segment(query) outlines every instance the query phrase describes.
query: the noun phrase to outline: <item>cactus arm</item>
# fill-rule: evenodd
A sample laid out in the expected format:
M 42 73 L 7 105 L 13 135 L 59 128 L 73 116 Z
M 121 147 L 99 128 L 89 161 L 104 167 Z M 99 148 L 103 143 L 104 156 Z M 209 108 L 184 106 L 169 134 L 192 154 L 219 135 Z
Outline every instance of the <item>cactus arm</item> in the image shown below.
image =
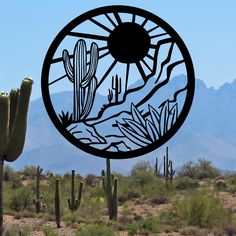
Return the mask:
M 9 129 L 9 133 L 11 133 L 14 123 L 17 111 L 19 99 L 20 91 L 19 89 L 12 89 L 9 96 L 10 98 L 10 112 Z
M 80 205 L 81 201 L 82 192 L 83 186 L 83 182 L 81 181 L 79 189 L 78 198 L 78 205 L 79 203 L 78 207 Z
M 117 74 L 117 81 L 118 85 L 117 84 L 118 88 L 118 94 L 122 93 L 121 92 L 121 78 L 120 76 L 119 78 Z
M 71 64 L 68 51 L 66 50 L 67 49 L 63 50 L 62 56 L 63 60 L 63 63 L 67 76 L 72 83 L 74 82 L 74 79 L 73 68 Z
M 83 109 L 84 99 L 84 91 L 82 87 L 81 86 L 82 79 L 86 76 L 87 66 L 87 53 L 86 44 L 84 40 L 79 40 L 76 45 L 74 51 L 74 61 L 73 59 L 74 67 L 74 80 L 75 78 L 74 85 L 74 110 L 75 120 L 77 121 L 81 120 L 81 116 Z
M 104 178 L 106 178 L 105 174 L 105 170 L 102 170 L 102 183 L 105 194 L 107 197 L 107 192 L 106 189 L 107 191 L 106 184 L 106 179 Z
M 22 152 L 23 150 L 25 140 L 27 124 L 27 117 L 31 93 L 33 81 L 32 80 L 28 78 L 29 79 L 24 79 L 21 85 L 20 91 L 20 95 L 19 100 L 17 112 L 11 134 L 10 135 L 8 146 L 8 150 L 7 151 L 5 160 L 11 162 L 16 160 Z
M 8 94 L 2 93 L 0 95 L 0 158 L 2 158 L 5 156 L 7 148 L 8 143 L 9 131 L 9 119 L 8 119 L 10 111 L 10 103 Z
M 90 63 L 88 71 L 86 75 L 83 79 L 81 85 L 83 87 L 87 87 L 90 82 L 95 75 L 97 69 L 99 53 L 98 50 L 98 45 L 96 43 L 92 43 L 91 48 L 91 49 Z
M 84 98 L 85 96 L 83 111 L 81 115 L 81 119 L 82 119 L 86 118 L 89 114 L 92 108 L 93 103 L 95 98 L 97 85 L 97 79 L 94 77 L 91 81 L 89 85 L 89 89 L 88 87 L 86 91 Z

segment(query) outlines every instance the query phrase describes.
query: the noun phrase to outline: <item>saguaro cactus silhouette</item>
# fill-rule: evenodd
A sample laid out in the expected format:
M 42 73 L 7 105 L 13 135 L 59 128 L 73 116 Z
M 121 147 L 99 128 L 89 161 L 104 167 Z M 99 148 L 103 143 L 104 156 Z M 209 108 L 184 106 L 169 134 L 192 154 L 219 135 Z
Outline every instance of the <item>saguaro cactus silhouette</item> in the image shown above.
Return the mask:
M 74 98 L 73 117 L 76 122 L 83 120 L 88 116 L 91 110 L 93 103 L 97 87 L 97 80 L 95 74 L 97 69 L 99 52 L 98 51 L 98 47 L 96 43 L 92 43 L 90 51 L 90 63 L 87 62 L 87 51 L 86 44 L 84 40 L 79 40 L 76 44 L 74 49 L 73 60 L 73 64 L 71 64 L 69 54 L 67 50 L 63 50 L 62 54 L 64 66 L 67 76 L 74 86 Z
M 114 94 L 115 98 L 114 99 L 116 100 L 114 101 L 116 105 L 117 104 L 119 100 L 119 95 L 121 92 L 121 78 L 117 75 L 115 76 L 113 76 L 112 79 L 112 89 L 114 90 Z
M 33 199 L 33 201 L 36 207 L 36 213 L 40 213 L 41 212 L 42 202 L 43 197 L 40 194 L 40 177 L 43 170 L 43 169 L 40 168 L 40 166 L 37 167 L 36 182 L 36 197 L 37 198 Z
M 106 159 L 106 165 L 107 169 L 106 173 L 105 170 L 102 170 L 102 178 L 104 191 L 106 196 L 108 209 L 109 217 L 110 220 L 115 220 L 117 219 L 118 211 L 118 179 L 116 178 L 111 174 L 110 159 Z
M 78 209 L 80 205 L 81 201 L 81 198 L 83 186 L 83 182 L 81 180 L 78 194 L 78 198 L 76 200 L 75 193 L 75 182 L 74 184 L 75 176 L 75 170 L 72 170 L 71 183 L 71 198 L 68 198 L 68 204 L 69 208 L 71 211 L 72 212 Z
M 27 117 L 28 111 L 31 92 L 32 88 L 33 80 L 29 78 L 25 78 L 22 82 L 20 89 L 15 89 L 11 90 L 10 94 L 4 93 L 0 93 L 0 236 L 4 235 L 3 234 L 3 175 L 4 161 L 13 162 L 19 157 L 23 150 L 25 139 L 27 124 Z

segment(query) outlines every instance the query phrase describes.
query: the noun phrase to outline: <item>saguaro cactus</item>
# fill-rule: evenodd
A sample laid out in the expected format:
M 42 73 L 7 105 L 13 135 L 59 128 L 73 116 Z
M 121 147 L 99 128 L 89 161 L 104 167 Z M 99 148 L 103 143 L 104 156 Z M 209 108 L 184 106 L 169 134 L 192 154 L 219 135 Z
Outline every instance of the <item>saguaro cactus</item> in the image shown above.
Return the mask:
M 161 168 L 161 164 L 160 166 L 159 163 L 158 158 L 156 158 L 155 167 L 155 172 L 158 177 L 162 176 L 161 175 L 161 170 L 160 172 Z
M 60 228 L 60 189 L 59 184 L 60 180 L 58 179 L 56 179 L 55 194 L 55 217 L 57 228 Z
M 25 139 L 27 124 L 27 117 L 28 111 L 31 92 L 32 88 L 33 80 L 29 78 L 25 78 L 22 82 L 20 89 L 15 89 L 11 90 L 10 94 L 4 93 L 0 93 L 0 236 L 4 235 L 3 234 L 3 193 L 2 195 L 3 187 L 3 175 L 4 161 L 13 162 L 19 157 L 23 150 Z
M 36 197 L 37 198 L 33 199 L 33 201 L 36 207 L 36 213 L 40 213 L 41 211 L 42 204 L 42 200 L 43 198 L 41 194 L 40 196 L 40 180 L 41 174 L 43 170 L 43 169 L 40 168 L 40 166 L 37 167 L 36 182 Z
M 76 122 L 83 120 L 88 116 L 91 110 L 94 100 L 97 87 L 97 80 L 95 74 L 97 69 L 99 52 L 98 51 L 98 47 L 96 43 L 92 43 L 90 51 L 91 51 L 90 56 L 90 63 L 87 62 L 87 53 L 86 42 L 83 40 L 79 40 L 76 44 L 74 49 L 73 60 L 73 64 L 71 64 L 69 54 L 67 50 L 63 50 L 62 56 L 65 70 L 68 78 L 73 83 L 74 89 L 74 98 L 73 117 Z
M 117 219 L 118 211 L 118 179 L 116 178 L 111 174 L 110 159 L 106 159 L 106 165 L 107 169 L 106 173 L 105 170 L 102 170 L 102 176 L 103 186 L 105 194 L 107 201 L 108 211 L 110 221 L 111 220 L 115 220 Z
M 76 200 L 75 193 L 75 185 L 74 181 L 75 177 L 75 170 L 72 170 L 71 183 L 71 198 L 72 199 L 68 198 L 68 204 L 69 208 L 71 211 L 72 212 L 78 209 L 81 203 L 81 199 L 83 186 L 83 182 L 81 180 L 78 194 L 78 198 Z
M 115 104 L 117 104 L 119 100 L 119 95 L 121 92 L 121 78 L 117 75 L 114 77 L 113 75 L 112 80 L 112 88 L 114 91 L 115 100 Z
M 173 170 L 173 163 L 170 159 L 169 161 L 168 151 L 168 147 L 166 147 L 166 155 L 164 157 L 164 173 L 166 185 L 168 188 L 168 182 L 170 178 L 172 184 L 174 173 L 175 175 L 175 170 Z

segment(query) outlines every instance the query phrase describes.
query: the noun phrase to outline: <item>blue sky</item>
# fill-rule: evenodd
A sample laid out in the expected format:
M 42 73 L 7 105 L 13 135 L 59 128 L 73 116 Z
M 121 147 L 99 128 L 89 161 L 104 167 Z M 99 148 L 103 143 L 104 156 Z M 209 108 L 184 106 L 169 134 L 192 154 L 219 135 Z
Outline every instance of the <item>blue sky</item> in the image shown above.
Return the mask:
M 204 80 L 207 85 L 217 88 L 226 82 L 232 82 L 236 77 L 236 26 L 235 28 L 236 16 L 235 12 L 236 6 L 236 0 L 221 1 L 217 0 L 200 0 L 196 1 L 182 0 L 177 1 L 165 0 L 128 0 L 122 1 L 100 0 L 75 1 L 55 0 L 46 1 L 38 0 L 31 1 L 27 0 L 1 1 L 0 16 L 0 91 L 8 91 L 14 87 L 18 87 L 22 78 L 29 76 L 33 78 L 35 82 L 32 98 L 32 100 L 41 96 L 40 84 L 42 64 L 48 48 L 56 35 L 64 26 L 77 16 L 86 11 L 101 6 L 118 4 L 136 6 L 152 12 L 159 16 L 166 21 L 175 29 L 185 42 L 189 50 L 192 57 L 195 69 L 196 77 Z

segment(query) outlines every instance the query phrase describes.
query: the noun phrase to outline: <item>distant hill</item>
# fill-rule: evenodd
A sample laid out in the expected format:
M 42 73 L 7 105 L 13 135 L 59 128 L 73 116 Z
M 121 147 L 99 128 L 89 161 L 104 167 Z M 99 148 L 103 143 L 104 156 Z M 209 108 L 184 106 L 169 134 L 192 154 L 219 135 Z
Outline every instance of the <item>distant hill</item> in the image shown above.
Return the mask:
M 142 160 L 147 160 L 154 163 L 155 157 L 163 157 L 164 153 L 164 149 L 168 144 L 170 157 L 174 162 L 174 166 L 179 167 L 187 160 L 196 160 L 200 158 L 204 158 L 212 161 L 219 169 L 230 170 L 236 169 L 236 126 L 235 122 L 236 112 L 236 80 L 232 83 L 227 83 L 218 89 L 211 88 L 207 88 L 203 81 L 196 79 L 196 89 L 194 101 L 190 113 L 185 122 L 176 135 L 165 145 L 158 150 L 144 156 L 127 160 L 116 160 L 112 161 L 113 170 L 124 173 L 128 173 L 135 162 Z M 73 168 L 83 175 L 90 173 L 99 174 L 101 170 L 105 165 L 105 159 L 94 157 L 76 148 L 62 137 L 53 125 L 47 114 L 41 98 L 31 102 L 29 117 L 26 145 L 22 156 L 15 162 L 11 164 L 14 168 L 19 169 L 26 165 L 40 165 L 46 170 L 50 170 L 60 173 L 68 172 Z M 53 95 L 54 104 L 63 104 L 62 107 L 67 106 L 71 103 L 71 92 L 62 92 Z M 107 98 L 101 97 L 101 101 Z

